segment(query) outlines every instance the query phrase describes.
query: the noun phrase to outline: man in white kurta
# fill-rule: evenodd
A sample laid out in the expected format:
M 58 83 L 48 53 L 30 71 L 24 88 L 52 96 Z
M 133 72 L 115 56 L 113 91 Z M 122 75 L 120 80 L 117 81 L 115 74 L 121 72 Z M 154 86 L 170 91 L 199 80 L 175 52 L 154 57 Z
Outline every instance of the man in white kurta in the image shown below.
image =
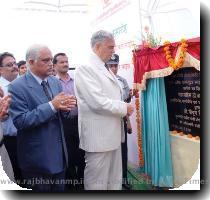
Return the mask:
M 85 150 L 85 156 L 86 166 L 84 174 L 84 184 L 85 190 L 120 190 L 122 183 L 122 171 L 121 148 L 121 143 L 124 139 L 123 123 L 122 118 L 127 115 L 131 115 L 133 112 L 133 106 L 122 101 L 122 91 L 114 74 L 105 67 L 105 63 L 109 60 L 114 52 L 115 42 L 112 34 L 105 31 L 98 31 L 91 37 L 91 46 L 93 51 L 90 56 L 89 60 L 87 64 L 76 68 L 75 75 L 75 90 L 78 103 L 78 120 L 79 126 L 80 148 Z

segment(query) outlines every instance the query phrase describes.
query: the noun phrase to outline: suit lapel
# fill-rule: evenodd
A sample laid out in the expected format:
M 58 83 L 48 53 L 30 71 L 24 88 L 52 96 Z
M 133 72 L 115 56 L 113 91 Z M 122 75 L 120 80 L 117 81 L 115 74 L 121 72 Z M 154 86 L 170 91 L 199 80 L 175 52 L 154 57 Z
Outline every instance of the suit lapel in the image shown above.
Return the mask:
M 57 89 L 57 85 L 56 85 L 54 80 L 50 77 L 48 77 L 47 81 L 48 79 L 48 83 L 52 94 L 53 96 L 53 97 L 57 95 L 59 91 Z
M 111 71 L 108 71 L 105 67 L 104 65 L 104 69 L 102 69 L 103 72 L 105 76 L 106 76 L 113 81 L 116 82 L 116 80 L 114 76 L 109 72 Z
M 117 85 L 120 89 L 121 92 L 122 90 L 115 75 L 109 70 L 106 69 L 105 64 L 105 63 L 101 61 L 101 60 L 96 54 L 92 54 L 90 58 L 90 61 L 91 65 L 95 66 L 100 70 L 104 73 L 103 74 L 116 84 L 117 84 Z
M 43 88 L 42 87 L 32 75 L 30 72 L 27 72 L 26 77 L 28 85 L 31 89 L 33 91 L 33 95 L 37 97 L 35 98 L 41 103 L 49 102 L 48 101 L 48 99 L 44 92 Z
M 120 90 L 121 95 L 121 99 L 122 97 L 123 92 L 121 87 L 118 81 L 116 76 L 112 73 L 112 71 L 106 69 L 105 66 L 102 68 L 100 68 L 103 72 L 105 76 L 106 76 L 118 86 Z

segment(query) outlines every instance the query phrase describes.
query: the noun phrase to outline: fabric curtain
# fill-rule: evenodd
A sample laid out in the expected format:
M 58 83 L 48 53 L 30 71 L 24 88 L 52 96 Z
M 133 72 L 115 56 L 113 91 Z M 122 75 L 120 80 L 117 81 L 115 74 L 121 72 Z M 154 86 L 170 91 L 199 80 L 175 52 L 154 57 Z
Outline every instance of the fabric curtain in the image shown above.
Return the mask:
M 159 46 L 161 47 L 155 48 L 143 47 L 138 50 L 133 51 L 134 74 L 134 89 L 145 90 L 146 88 L 146 80 L 151 78 L 155 78 L 164 77 L 169 75 L 175 70 L 171 67 L 169 67 L 168 63 L 165 57 L 164 48 L 164 46 Z M 191 39 L 187 40 L 188 48 L 187 46 L 187 51 L 186 53 L 187 57 L 191 56 L 194 60 L 199 62 L 200 64 L 200 38 L 193 38 L 195 39 Z M 177 53 L 177 51 L 180 45 L 180 42 L 174 42 L 176 43 L 171 43 L 170 48 L 171 53 L 173 58 L 175 58 Z M 194 67 L 198 68 L 199 67 L 193 66 Z M 189 63 L 192 64 L 194 63 Z
M 143 143 L 144 163 L 144 168 L 140 170 L 142 171 L 151 177 L 152 185 L 162 187 L 173 187 L 173 175 L 171 154 L 170 141 L 169 128 L 167 108 L 165 91 L 164 78 L 156 78 L 152 79 L 149 79 L 147 83 L 147 90 L 141 92 L 141 104 L 142 126 L 142 139 Z

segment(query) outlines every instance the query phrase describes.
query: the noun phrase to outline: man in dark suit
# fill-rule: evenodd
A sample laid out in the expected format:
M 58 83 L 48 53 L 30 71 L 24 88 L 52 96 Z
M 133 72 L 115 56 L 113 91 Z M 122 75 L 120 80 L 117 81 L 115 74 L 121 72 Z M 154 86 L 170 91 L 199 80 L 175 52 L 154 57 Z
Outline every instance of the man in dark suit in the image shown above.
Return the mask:
M 72 95 L 66 95 L 62 92 L 62 88 L 59 82 L 55 77 L 51 76 L 53 71 L 52 54 L 49 48 L 43 45 L 32 45 L 27 51 L 26 56 L 26 60 L 29 71 L 24 75 L 20 77 L 11 83 L 9 90 L 12 96 L 10 111 L 14 124 L 18 130 L 17 137 L 18 161 L 26 186 L 37 191 L 63 191 L 64 189 L 65 169 L 68 162 L 66 147 L 61 119 L 61 111 L 68 111 L 76 105 L 76 98 Z

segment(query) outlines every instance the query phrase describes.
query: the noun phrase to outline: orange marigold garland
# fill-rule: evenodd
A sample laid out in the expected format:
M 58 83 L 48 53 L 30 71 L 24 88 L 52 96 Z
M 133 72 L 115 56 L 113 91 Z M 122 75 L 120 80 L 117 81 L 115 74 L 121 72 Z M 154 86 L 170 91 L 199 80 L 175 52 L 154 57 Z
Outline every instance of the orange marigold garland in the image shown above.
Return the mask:
M 143 154 L 142 139 L 141 123 L 140 114 L 140 109 L 139 94 L 136 90 L 135 93 L 135 100 L 136 112 L 136 116 L 137 130 L 138 146 L 139 163 L 139 165 L 140 167 L 144 167 L 144 158 Z
M 174 61 L 176 60 L 172 57 L 171 53 L 170 48 L 171 43 L 168 41 L 164 42 L 164 50 L 166 57 L 166 59 L 170 67 L 171 67 L 175 70 L 177 70 L 183 66 L 185 58 L 188 45 L 186 40 L 184 39 L 182 39 L 180 43 L 181 43 L 180 46 L 180 52 L 177 62 Z

